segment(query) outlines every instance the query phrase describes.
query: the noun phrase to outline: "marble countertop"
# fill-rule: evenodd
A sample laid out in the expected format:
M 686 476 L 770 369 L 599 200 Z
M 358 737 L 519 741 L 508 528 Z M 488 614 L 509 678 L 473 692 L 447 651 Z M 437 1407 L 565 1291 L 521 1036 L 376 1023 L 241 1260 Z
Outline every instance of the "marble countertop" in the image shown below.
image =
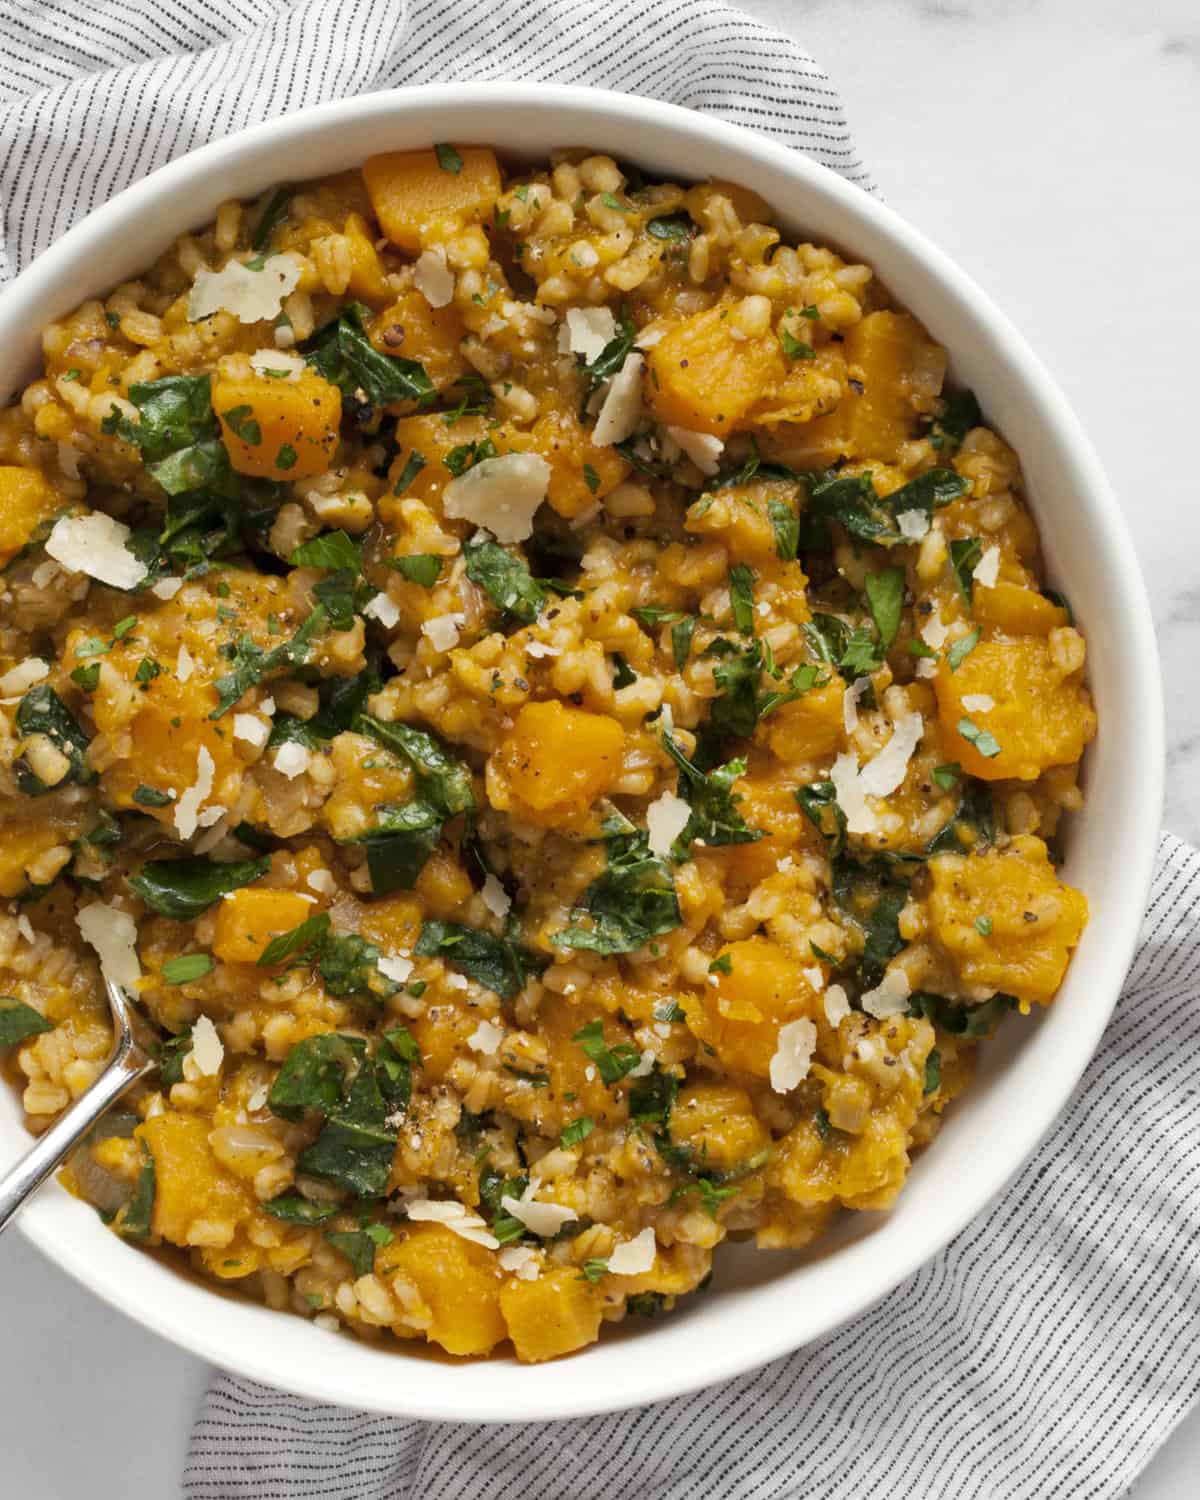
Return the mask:
M 1194 350 L 1200 342 L 1200 300 L 1194 288 L 1200 241 L 1200 184 L 1193 153 L 1200 136 L 1200 11 L 1192 0 L 932 0 L 738 0 L 744 10 L 794 36 L 826 66 L 843 92 L 861 150 L 889 203 L 941 244 L 1013 316 L 1059 378 L 1096 443 L 1124 506 L 1152 599 L 1166 679 L 1168 747 L 1166 827 L 1200 843 L 1200 695 L 1187 692 L 1200 651 L 1200 520 L 1190 454 L 1196 393 Z M 6 1348 L 22 1352 L 0 1366 L 0 1439 L 7 1493 L 42 1500 L 178 1495 L 187 1431 L 207 1373 L 203 1364 L 135 1326 L 68 1280 L 14 1234 L 0 1242 Z M 1184 1423 L 1135 1486 L 1136 1500 L 1195 1500 L 1200 1469 L 1200 1413 Z

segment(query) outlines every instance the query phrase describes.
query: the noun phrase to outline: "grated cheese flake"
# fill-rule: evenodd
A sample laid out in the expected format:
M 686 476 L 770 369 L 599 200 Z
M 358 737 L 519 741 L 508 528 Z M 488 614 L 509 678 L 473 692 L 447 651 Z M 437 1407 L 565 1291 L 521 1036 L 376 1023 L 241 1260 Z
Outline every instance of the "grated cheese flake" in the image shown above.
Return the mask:
M 414 965 L 411 959 L 404 956 L 387 955 L 377 960 L 377 966 L 380 972 L 387 978 L 397 983 L 402 984 L 408 981 L 414 969 Z M 314 878 L 310 876 L 310 884 Z
M 399 607 L 386 592 L 379 592 L 374 595 L 363 608 L 364 616 L 374 619 L 387 629 L 392 629 L 398 624 L 401 616 Z
M 273 761 L 274 768 L 287 778 L 293 780 L 305 771 L 310 764 L 311 754 L 307 748 L 295 741 L 288 741 L 277 749 Z
M 844 691 L 842 703 L 844 728 L 847 734 L 851 734 L 857 729 L 859 721 L 858 710 L 858 703 L 871 685 L 870 677 L 858 677 Z
M 455 1200 L 412 1199 L 405 1205 L 408 1218 L 416 1222 L 431 1222 L 440 1223 L 460 1237 L 490 1249 L 499 1249 L 499 1241 L 488 1229 L 484 1220 Z
M 195 662 L 186 644 L 181 644 L 177 655 L 176 668 L 176 676 L 179 682 L 184 683 L 190 678 L 195 668 Z
M 640 1060 L 630 1071 L 627 1076 L 631 1078 L 640 1078 L 649 1076 L 652 1072 L 656 1061 L 656 1054 L 647 1048 L 641 1052 Z
M 817 966 L 802 968 L 803 977 L 813 990 L 819 992 L 825 988 L 825 976 L 823 970 Z
M 253 323 L 277 317 L 281 310 L 284 298 L 297 288 L 301 275 L 301 266 L 296 257 L 283 253 L 267 257 L 260 270 L 252 270 L 245 264 L 232 258 L 220 271 L 214 272 L 203 267 L 197 272 L 188 303 L 188 321 L 194 323 L 221 311 L 231 312 L 241 323 Z
M 612 1274 L 627 1276 L 643 1275 L 653 1269 L 657 1250 L 655 1233 L 652 1227 L 646 1227 L 632 1239 L 618 1244 L 608 1257 L 608 1271 Z
M 921 637 L 925 644 L 934 650 L 939 650 L 945 643 L 948 633 L 948 626 L 943 622 L 939 613 L 935 613 L 925 622 L 920 631 Z
M 963 708 L 969 713 L 987 713 L 995 707 L 995 700 L 988 694 L 967 694 L 961 700 Z
M 838 755 L 830 772 L 830 778 L 834 785 L 837 803 L 847 818 L 847 831 L 857 834 L 876 832 L 877 822 L 874 813 L 866 802 L 864 790 L 861 784 L 856 759 L 853 755 L 843 753 Z
M 265 746 L 271 732 L 271 725 L 268 721 L 253 714 L 236 713 L 233 720 L 233 736 L 235 740 L 241 740 L 257 748 Z
M 907 974 L 902 969 L 894 968 L 887 972 L 877 987 L 862 994 L 860 1001 L 863 1011 L 877 1019 L 883 1019 L 907 1011 L 911 987 Z
M 184 839 L 192 838 L 199 824 L 199 811 L 213 789 L 215 766 L 212 756 L 206 747 L 200 746 L 197 757 L 197 770 L 195 783 L 181 794 L 175 806 L 174 819 L 177 832 Z
M 911 509 L 899 513 L 897 517 L 897 525 L 902 537 L 909 541 L 919 541 L 930 531 L 930 516 L 923 509 Z
M 506 453 L 477 463 L 449 484 L 443 492 L 444 513 L 448 518 L 466 520 L 488 529 L 500 543 L 509 544 L 525 540 L 532 534 L 534 516 L 544 499 L 551 474 L 550 466 L 540 455 L 529 453 Z
M 779 1031 L 776 1050 L 771 1059 L 769 1071 L 772 1089 L 779 1093 L 788 1093 L 807 1077 L 817 1038 L 815 1024 L 807 1017 L 784 1024 Z
M 994 544 L 986 548 L 971 574 L 974 581 L 988 588 L 994 588 L 997 582 L 1000 559 L 999 547 Z
M 720 457 L 724 450 L 724 442 L 716 436 L 668 424 L 665 430 L 667 434 L 704 475 L 711 476 L 718 472 Z
M 47 554 L 68 569 L 119 589 L 130 590 L 136 588 L 146 576 L 147 568 L 127 548 L 126 543 L 131 534 L 129 527 L 102 512 L 95 512 L 84 516 L 64 517 L 57 521 L 44 544 Z
M 193 1025 L 190 1056 L 200 1074 L 210 1077 L 216 1076 L 220 1069 L 224 1055 L 224 1048 L 213 1022 L 207 1015 L 201 1014 Z
M 656 856 L 666 856 L 686 826 L 691 816 L 691 805 L 674 792 L 667 790 L 648 806 L 646 816 L 649 848 Z
M 640 353 L 630 353 L 615 376 L 608 382 L 592 434 L 592 441 L 595 446 L 608 446 L 625 440 L 634 433 L 641 415 L 641 383 L 644 360 Z
M 489 1020 L 485 1019 L 480 1021 L 473 1032 L 467 1039 L 468 1044 L 475 1052 L 490 1056 L 497 1052 L 505 1034 L 504 1028 L 497 1025 Z
M 512 905 L 512 900 L 495 874 L 487 874 L 480 892 L 481 899 L 489 911 L 498 918 L 503 919 L 508 915 Z
M 22 697 L 27 690 L 45 679 L 49 674 L 49 664 L 39 657 L 29 657 L 8 670 L 0 679 L 0 697 Z
M 98 955 L 104 979 L 127 990 L 134 988 L 143 977 L 136 949 L 137 929 L 132 917 L 118 908 L 99 902 L 94 902 L 77 910 L 76 920 L 81 934 Z
M 839 983 L 828 986 L 824 996 L 824 1007 L 826 1018 L 830 1026 L 836 1028 L 845 1017 L 849 1015 L 851 1009 L 845 989 Z
M 543 1237 L 550 1237 L 558 1233 L 565 1223 L 578 1219 L 576 1210 L 556 1204 L 536 1201 L 536 1194 L 541 1185 L 537 1178 L 532 1176 L 520 1200 L 504 1194 L 501 1199 L 502 1207 L 534 1234 Z
M 424 251 L 415 263 L 413 274 L 413 284 L 432 308 L 440 308 L 449 304 L 454 297 L 455 277 L 448 267 L 444 249 L 436 247 Z
M 306 883 L 310 889 L 322 894 L 331 894 L 335 888 L 335 880 L 329 869 L 319 868 L 307 874 Z M 411 963 L 408 968 L 411 970 Z
M 590 308 L 572 308 L 567 311 L 560 339 L 560 346 L 564 351 L 581 355 L 587 364 L 593 362 L 617 333 L 614 315 L 608 307 Z
M 298 355 L 285 352 L 276 348 L 258 350 L 249 356 L 249 361 L 255 371 L 270 378 L 293 382 L 298 381 L 306 366 L 306 362 Z
M 447 614 L 425 621 L 421 627 L 421 631 L 437 651 L 448 652 L 458 644 L 460 616 L 452 614 Z
M 537 1279 L 540 1273 L 540 1259 L 537 1251 L 532 1246 L 515 1245 L 506 1247 L 500 1250 L 497 1259 L 502 1269 L 522 1280 L 531 1281 Z
M 897 789 L 904 780 L 910 760 L 924 733 L 924 723 L 920 712 L 900 716 L 895 723 L 892 735 L 887 744 L 862 769 L 859 778 L 862 791 L 878 797 L 885 797 Z
M 164 577 L 151 585 L 150 592 L 163 601 L 168 601 L 174 598 L 183 586 L 184 579 L 178 577 Z

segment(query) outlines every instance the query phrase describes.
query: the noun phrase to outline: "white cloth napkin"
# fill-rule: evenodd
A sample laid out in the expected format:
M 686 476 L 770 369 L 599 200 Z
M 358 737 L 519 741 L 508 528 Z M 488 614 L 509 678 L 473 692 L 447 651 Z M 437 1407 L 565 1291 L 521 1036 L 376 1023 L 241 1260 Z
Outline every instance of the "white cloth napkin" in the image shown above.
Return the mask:
M 1143 941 L 1104 1043 L 1054 1131 L 1005 1195 L 929 1265 L 851 1325 L 734 1383 L 630 1413 L 552 1424 L 474 1426 L 409 1422 L 313 1404 L 222 1373 L 215 1376 L 194 1431 L 182 1488 L 190 1500 L 563 1500 L 708 1500 L 1104 1500 L 1122 1494 L 1200 1393 L 1200 853 L 1164 835 Z M 201 143 L 286 110 L 369 90 L 435 80 L 505 78 L 590 83 L 664 98 L 754 127 L 802 150 L 871 191 L 830 80 L 799 47 L 714 0 L 195 0 L 0 0 L 0 280 L 12 275 L 83 214 L 147 171 Z

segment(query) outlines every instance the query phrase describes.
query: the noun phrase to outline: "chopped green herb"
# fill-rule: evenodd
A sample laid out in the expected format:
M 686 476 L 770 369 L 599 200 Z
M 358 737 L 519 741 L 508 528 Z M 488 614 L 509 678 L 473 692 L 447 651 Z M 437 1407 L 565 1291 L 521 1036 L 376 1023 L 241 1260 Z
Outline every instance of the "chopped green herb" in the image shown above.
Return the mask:
M 339 386 L 344 395 L 354 400 L 357 391 L 362 391 L 371 407 L 381 407 L 400 400 L 432 401 L 436 394 L 436 389 L 422 365 L 412 360 L 379 352 L 372 345 L 365 329 L 371 311 L 356 301 L 342 307 L 336 319 L 326 324 L 300 347 L 305 359 L 322 377 Z
M 262 1209 L 270 1215 L 284 1222 L 302 1225 L 316 1225 L 335 1217 L 341 1210 L 338 1204 L 316 1202 L 303 1197 L 297 1192 L 289 1192 L 261 1204 Z
M 993 930 L 993 921 L 991 917 L 984 915 L 975 917 L 974 926 L 980 935 L 986 937 L 991 935 Z
M 608 1271 L 608 1263 L 606 1259 L 593 1257 L 584 1260 L 581 1266 L 579 1279 L 593 1284 L 599 1282 Z
M 181 921 L 192 921 L 224 896 L 261 878 L 270 868 L 270 858 L 228 863 L 217 863 L 206 858 L 196 858 L 144 863 L 139 874 L 129 878 L 129 886 L 156 913 Z
M 142 1166 L 132 1195 L 117 1212 L 111 1222 L 113 1228 L 121 1237 L 136 1241 L 142 1241 L 150 1235 L 153 1209 L 156 1193 L 156 1174 L 154 1158 L 144 1142 L 139 1142 L 142 1158 Z
M 408 554 L 403 556 L 389 559 L 389 566 L 402 575 L 406 580 L 428 589 L 433 587 L 440 575 L 443 559 L 435 554 Z
M 668 242 L 682 241 L 690 236 L 694 227 L 691 220 L 685 215 L 679 214 L 654 218 L 648 221 L 645 226 L 646 233 L 655 238 Z
M 749 636 L 754 634 L 754 605 L 753 598 L 754 572 L 746 564 L 737 564 L 730 569 L 729 577 L 731 606 L 736 626 L 741 634 Z
M 523 625 L 531 625 L 548 603 L 547 592 L 534 580 L 525 564 L 492 540 L 478 543 L 467 543 L 464 549 L 467 577 L 486 593 L 495 605 L 514 620 Z
M 981 634 L 979 627 L 975 627 L 970 633 L 956 641 L 947 649 L 946 658 L 951 670 L 955 672 L 965 659 L 979 642 Z
M 978 537 L 950 541 L 950 558 L 957 584 L 961 594 L 969 605 L 973 600 L 973 573 L 982 556 L 982 543 Z
M 222 413 L 222 419 L 235 435 L 251 446 L 261 445 L 262 439 L 261 425 L 253 418 L 253 408 L 245 403 Z
M 969 1039 L 975 1039 L 989 1035 L 1007 1011 L 1018 1008 L 1013 995 L 998 993 L 983 1003 L 972 1006 L 963 1005 L 958 999 L 923 991 L 912 994 L 908 1015 L 922 1016 L 949 1034 Z
M 593 495 L 597 494 L 601 483 L 600 477 L 597 472 L 591 464 L 584 464 L 582 471 L 584 480 L 589 490 Z
M 458 175 L 462 170 L 464 163 L 463 158 L 453 145 L 445 143 L 437 143 L 434 148 L 436 159 L 439 167 L 444 171 L 453 175 Z
M 956 728 L 961 737 L 973 745 L 979 754 L 990 759 L 1000 754 L 1001 746 L 994 736 L 989 730 L 979 728 L 970 717 L 963 716 L 958 722 Z
M 423 925 L 414 952 L 421 956 L 439 957 L 503 999 L 512 1001 L 520 993 L 529 978 L 541 972 L 548 962 L 510 937 L 495 937 L 487 933 L 455 923 L 427 920 Z
M 614 652 L 612 657 L 614 666 L 613 689 L 619 690 L 634 683 L 638 680 L 637 674 L 633 672 L 623 654 L 619 652 Z
M 727 975 L 732 974 L 732 956 L 726 953 L 711 961 L 708 967 L 708 973 Z
M 641 1056 L 638 1048 L 629 1043 L 623 1042 L 610 1049 L 605 1041 L 603 1022 L 598 1017 L 574 1033 L 572 1039 L 595 1065 L 604 1083 L 609 1086 L 618 1082 L 639 1064 Z
M 626 311 L 622 310 L 618 324 L 618 331 L 593 360 L 583 367 L 588 380 L 588 396 L 619 371 L 633 347 L 637 332 L 636 326 Z
M 39 683 L 24 694 L 16 710 L 15 727 L 22 740 L 36 735 L 43 736 L 66 761 L 66 769 L 56 782 L 47 785 L 31 768 L 27 756 L 23 753 L 15 764 L 17 786 L 25 796 L 39 797 L 68 782 L 87 784 L 96 780 L 95 773 L 87 766 L 86 755 L 89 744 L 88 737 L 57 694 L 44 683 Z
M 780 342 L 785 354 L 791 359 L 802 359 L 806 360 L 815 358 L 816 352 L 812 344 L 797 340 L 786 328 L 781 327 L 779 331 Z
M 931 444 L 935 450 L 950 452 L 960 446 L 968 431 L 982 423 L 982 414 L 978 403 L 972 391 L 966 389 L 948 394 L 944 399 L 942 415 L 933 422 L 930 433 Z
M 681 672 L 689 659 L 696 622 L 696 618 L 691 615 L 686 615 L 671 627 L 672 654 L 676 666 Z
M 934 781 L 942 790 L 950 790 L 960 781 L 962 774 L 961 767 L 958 762 L 944 764 L 934 768 L 931 774 Z
M 262 252 L 268 248 L 274 231 L 285 216 L 292 195 L 290 187 L 280 186 L 274 189 L 264 206 L 251 240 L 251 249 L 256 252 Z
M 171 805 L 175 799 L 170 793 L 149 786 L 141 783 L 134 791 L 131 799 L 140 806 L 155 808 L 161 808 Z
M 678 1094 L 679 1080 L 675 1075 L 659 1068 L 657 1064 L 648 1076 L 636 1080 L 629 1093 L 629 1110 L 631 1119 L 640 1124 L 656 1123 L 667 1126 Z
M 880 638 L 880 644 L 883 654 L 889 649 L 897 634 L 902 614 L 905 585 L 905 573 L 903 568 L 889 568 L 880 572 L 867 574 L 863 580 L 869 608 Z
M 697 840 L 710 847 L 754 842 L 764 836 L 764 831 L 749 827 L 736 806 L 741 799 L 732 790 L 734 783 L 746 773 L 747 763 L 744 759 L 735 759 L 707 772 L 702 771 L 684 754 L 671 734 L 664 730 L 662 737 L 663 744 L 681 772 L 678 787 L 679 795 L 689 803 L 691 810 L 688 822 L 676 842 L 673 852 L 677 858 L 686 858 L 690 845 Z
M 562 1131 L 560 1135 L 560 1145 L 565 1148 L 570 1148 L 580 1144 L 591 1134 L 595 1127 L 595 1120 L 589 1116 L 583 1116 L 569 1123 Z
M 357 573 L 362 570 L 362 554 L 360 546 L 342 529 L 323 533 L 296 548 L 291 554 L 289 560 L 292 566 L 309 566 L 330 571 L 345 570 Z
M 603 823 L 608 854 L 607 869 L 585 890 L 581 904 L 570 912 L 570 924 L 552 936 L 552 942 L 561 947 L 588 950 L 608 955 L 635 951 L 653 938 L 680 926 L 682 917 L 669 865 L 650 851 L 646 834 L 618 814 Z
M 847 828 L 846 815 L 837 800 L 836 788 L 831 780 L 825 780 L 794 789 L 794 796 L 809 819 L 828 842 L 830 859 L 835 859 L 845 848 Z
M 11 1047 L 33 1036 L 53 1030 L 53 1024 L 32 1007 L 11 996 L 0 996 L 0 1047 Z
M 934 1047 L 927 1056 L 925 1065 L 923 1089 L 923 1094 L 927 1096 L 937 1091 L 941 1083 L 941 1058 L 940 1051 Z
M 409 455 L 407 460 L 393 487 L 392 493 L 397 496 L 403 495 L 416 477 L 426 466 L 426 459 L 414 449 Z
M 284 442 L 279 449 L 275 461 L 275 467 L 281 470 L 286 471 L 294 467 L 298 457 L 296 449 L 290 444 Z
M 165 962 L 161 970 L 162 977 L 167 984 L 173 986 L 185 984 L 203 977 L 214 969 L 214 961 L 209 953 L 193 953 L 176 957 Z
M 797 558 L 799 545 L 800 527 L 799 517 L 795 507 L 778 497 L 768 500 L 768 513 L 774 533 L 776 555 L 782 561 L 793 561 Z

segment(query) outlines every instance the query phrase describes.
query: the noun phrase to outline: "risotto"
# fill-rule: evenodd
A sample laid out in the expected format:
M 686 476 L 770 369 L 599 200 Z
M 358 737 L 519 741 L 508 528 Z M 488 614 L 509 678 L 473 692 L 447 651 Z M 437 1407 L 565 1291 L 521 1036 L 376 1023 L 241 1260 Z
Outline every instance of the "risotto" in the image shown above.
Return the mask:
M 509 174 L 488 148 L 438 145 L 222 207 L 146 272 L 44 330 L 44 370 L 0 421 L 0 1054 L 37 1132 L 90 1086 L 112 1045 L 101 974 L 127 987 L 159 1032 L 160 1067 L 72 1158 L 64 1179 L 124 1237 L 331 1331 L 430 1342 L 453 1355 L 545 1360 L 589 1345 L 607 1322 L 664 1314 L 705 1283 L 723 1239 L 798 1250 L 843 1211 L 887 1208 L 1003 1014 L 1051 1003 L 1088 916 L 1085 899 L 1055 873 L 1054 842 L 1096 724 L 1069 604 L 1045 588 L 1017 456 L 946 376 L 947 355 L 861 264 L 780 234 L 767 203 L 735 183 L 667 184 L 582 150 Z

